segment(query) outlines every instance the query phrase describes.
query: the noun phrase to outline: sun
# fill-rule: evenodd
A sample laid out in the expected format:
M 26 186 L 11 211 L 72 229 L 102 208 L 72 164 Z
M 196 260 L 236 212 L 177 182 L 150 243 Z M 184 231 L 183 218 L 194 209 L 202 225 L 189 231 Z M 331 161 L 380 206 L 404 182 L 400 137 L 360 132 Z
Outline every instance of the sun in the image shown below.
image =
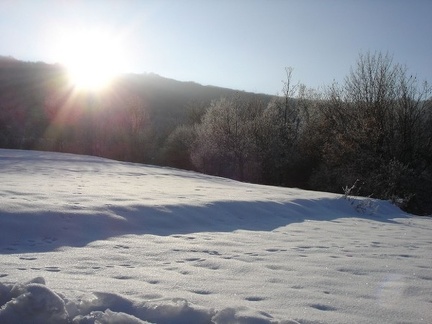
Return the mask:
M 118 40 L 110 34 L 97 31 L 82 31 L 82 32 L 71 34 L 65 37 L 61 49 L 61 62 L 66 66 L 70 81 L 76 88 L 86 90 L 98 90 L 103 88 L 110 84 L 110 83 L 116 75 L 122 72 L 122 65 L 124 61 L 122 53 L 122 47 Z

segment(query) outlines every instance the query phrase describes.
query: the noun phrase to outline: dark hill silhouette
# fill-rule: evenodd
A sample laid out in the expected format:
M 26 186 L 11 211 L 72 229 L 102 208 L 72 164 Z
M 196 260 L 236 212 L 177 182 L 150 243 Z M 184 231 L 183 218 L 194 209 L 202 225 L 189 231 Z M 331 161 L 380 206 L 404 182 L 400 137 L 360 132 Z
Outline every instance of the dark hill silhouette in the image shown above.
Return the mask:
M 271 95 L 257 94 L 214 86 L 204 86 L 194 82 L 184 82 L 162 77 L 154 73 L 134 74 L 123 74 L 114 79 L 108 88 L 99 92 L 76 91 L 68 79 L 66 68 L 59 64 L 49 64 L 42 62 L 24 62 L 9 56 L 0 56 L 0 147 L 24 149 L 46 149 L 64 152 L 83 153 L 139 162 L 158 163 L 158 152 L 169 134 L 179 125 L 197 121 L 211 101 L 224 97 L 241 96 L 247 98 L 257 97 L 264 101 L 270 101 Z M 146 154 L 136 154 L 136 150 L 145 150 Z M 140 147 L 145 141 L 148 146 Z
M 205 107 L 209 105 L 211 101 L 223 97 L 241 96 L 245 98 L 257 97 L 266 102 L 270 100 L 272 96 L 264 94 L 257 94 L 226 88 L 214 86 L 206 86 L 193 82 L 178 81 L 173 79 L 166 78 L 153 73 L 147 73 L 145 74 L 128 74 L 120 76 L 114 83 L 114 89 L 119 88 L 131 89 L 145 98 L 147 106 L 156 122 L 164 124 L 159 126 L 171 128 L 173 123 L 177 124 L 186 122 L 190 112 L 188 109 L 195 107 Z

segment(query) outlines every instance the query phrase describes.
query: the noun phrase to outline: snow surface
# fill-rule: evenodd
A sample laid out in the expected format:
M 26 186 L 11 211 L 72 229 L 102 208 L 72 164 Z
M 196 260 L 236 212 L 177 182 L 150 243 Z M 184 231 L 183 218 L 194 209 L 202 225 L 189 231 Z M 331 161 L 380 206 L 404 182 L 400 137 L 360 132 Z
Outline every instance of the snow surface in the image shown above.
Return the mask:
M 333 194 L 248 184 L 186 171 L 120 162 L 94 157 L 34 151 L 0 150 L 0 323 L 317 323 L 432 323 L 432 219 L 409 216 L 387 202 L 361 199 L 349 200 Z

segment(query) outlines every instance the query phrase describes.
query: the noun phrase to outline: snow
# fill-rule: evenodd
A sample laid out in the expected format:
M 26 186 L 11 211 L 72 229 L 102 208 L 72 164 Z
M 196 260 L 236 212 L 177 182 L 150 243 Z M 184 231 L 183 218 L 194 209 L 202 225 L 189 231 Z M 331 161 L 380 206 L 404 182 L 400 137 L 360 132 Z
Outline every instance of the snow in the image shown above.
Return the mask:
M 430 218 L 407 215 L 389 203 L 358 198 L 348 200 L 334 194 L 256 185 L 174 169 L 119 162 L 100 158 L 57 153 L 0 149 L 0 323 L 304 323 L 432 323 L 432 223 Z

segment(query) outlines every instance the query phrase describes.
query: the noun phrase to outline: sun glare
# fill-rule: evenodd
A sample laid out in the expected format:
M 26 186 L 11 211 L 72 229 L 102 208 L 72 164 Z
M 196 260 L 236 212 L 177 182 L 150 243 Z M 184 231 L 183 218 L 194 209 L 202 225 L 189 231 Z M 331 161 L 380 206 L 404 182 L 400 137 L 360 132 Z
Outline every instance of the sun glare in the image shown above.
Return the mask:
M 75 87 L 86 90 L 98 90 L 108 85 L 117 74 L 121 72 L 123 59 L 121 53 L 121 46 L 115 39 L 108 34 L 104 34 L 99 32 L 87 32 L 86 31 L 65 37 L 62 47 L 62 62 L 66 65 L 70 80 Z

